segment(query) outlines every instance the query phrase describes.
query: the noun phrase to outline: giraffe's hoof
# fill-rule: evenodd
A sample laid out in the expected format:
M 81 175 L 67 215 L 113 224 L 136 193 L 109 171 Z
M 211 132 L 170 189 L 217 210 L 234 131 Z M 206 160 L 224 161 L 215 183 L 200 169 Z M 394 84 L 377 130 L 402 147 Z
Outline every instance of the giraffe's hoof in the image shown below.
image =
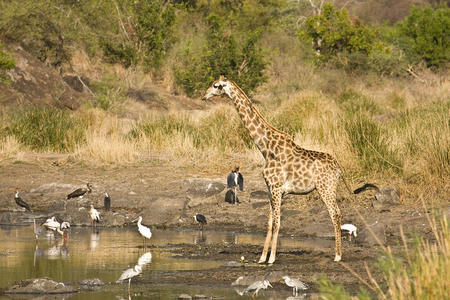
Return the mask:
M 262 264 L 266 262 L 266 259 L 264 258 L 265 259 L 261 258 L 260 259 L 258 262 L 258 264 Z
M 275 261 L 275 257 L 271 258 L 273 257 L 270 257 L 268 263 L 270 265 L 272 265 Z
M 336 254 L 334 261 L 337 262 L 341 261 L 341 256 Z

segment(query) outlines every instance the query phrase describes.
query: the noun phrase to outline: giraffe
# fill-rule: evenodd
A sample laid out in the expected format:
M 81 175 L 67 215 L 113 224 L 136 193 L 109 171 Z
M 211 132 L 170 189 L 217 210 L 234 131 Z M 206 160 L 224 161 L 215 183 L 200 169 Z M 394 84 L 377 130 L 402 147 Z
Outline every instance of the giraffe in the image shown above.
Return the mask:
M 206 92 L 203 99 L 207 100 L 214 96 L 226 95 L 232 100 L 239 115 L 255 144 L 262 154 L 265 160 L 265 164 L 262 174 L 268 189 L 269 201 L 269 208 L 266 239 L 259 263 L 265 263 L 270 245 L 271 250 L 268 264 L 274 263 L 276 256 L 277 243 L 280 224 L 280 213 L 282 197 L 288 194 L 307 194 L 316 189 L 326 206 L 334 227 L 335 241 L 335 256 L 334 261 L 340 261 L 342 256 L 341 235 L 341 222 L 342 216 L 336 200 L 336 190 L 339 179 L 342 172 L 337 160 L 327 153 L 309 150 L 303 148 L 295 144 L 292 137 L 286 133 L 276 129 L 265 120 L 250 100 L 237 84 L 221 75 Z

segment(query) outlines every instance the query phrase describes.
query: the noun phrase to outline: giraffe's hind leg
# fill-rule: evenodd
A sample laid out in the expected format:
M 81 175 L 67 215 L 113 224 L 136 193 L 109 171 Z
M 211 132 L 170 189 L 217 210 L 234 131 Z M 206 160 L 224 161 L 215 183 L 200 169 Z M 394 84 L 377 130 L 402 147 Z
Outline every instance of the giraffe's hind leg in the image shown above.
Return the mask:
M 273 212 L 272 203 L 270 200 L 269 205 L 268 219 L 267 228 L 267 232 L 263 250 L 262 254 L 258 262 L 259 263 L 265 263 L 267 256 L 268 251 L 270 243 L 272 239 L 273 216 Z
M 266 238 L 265 241 L 263 251 L 259 260 L 258 263 L 265 263 L 267 258 L 267 255 L 271 240 L 272 240 L 273 219 L 272 193 L 266 179 L 266 184 L 268 189 L 269 205 L 268 217 L 267 228 Z
M 326 206 L 333 224 L 335 236 L 335 257 L 334 261 L 339 262 L 342 257 L 341 230 L 341 226 L 342 216 L 341 212 L 337 204 L 336 197 L 336 185 L 337 181 L 330 180 L 326 183 L 317 184 L 317 189 L 322 199 Z

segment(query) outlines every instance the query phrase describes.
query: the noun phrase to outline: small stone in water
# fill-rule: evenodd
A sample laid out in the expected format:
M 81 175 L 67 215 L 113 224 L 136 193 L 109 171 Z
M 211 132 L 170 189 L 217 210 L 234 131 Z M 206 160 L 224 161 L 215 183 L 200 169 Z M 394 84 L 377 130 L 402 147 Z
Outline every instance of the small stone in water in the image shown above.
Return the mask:
M 186 294 L 181 294 L 180 296 L 179 294 L 178 300 L 192 300 L 192 297 L 190 295 Z

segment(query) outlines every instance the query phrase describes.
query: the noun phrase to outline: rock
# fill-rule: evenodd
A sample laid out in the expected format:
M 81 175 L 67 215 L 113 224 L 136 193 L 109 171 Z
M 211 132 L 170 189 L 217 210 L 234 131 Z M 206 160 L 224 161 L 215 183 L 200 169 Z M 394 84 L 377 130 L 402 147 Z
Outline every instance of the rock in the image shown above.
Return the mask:
M 104 286 L 104 282 L 101 279 L 97 278 L 87 278 L 89 279 L 84 279 L 79 281 L 80 286 L 84 289 L 87 290 L 96 290 L 100 289 Z
M 191 198 L 205 198 L 213 196 L 218 194 L 225 189 L 225 184 L 220 182 L 209 179 L 201 178 L 196 178 L 194 179 L 188 179 L 183 181 L 183 185 L 187 188 L 187 195 Z
M 147 225 L 152 225 L 156 224 L 161 225 L 177 224 L 179 219 L 185 205 L 186 199 L 182 197 L 174 197 L 170 198 L 162 197 L 161 198 L 151 199 L 146 200 L 147 207 L 139 214 L 143 216 L 143 223 Z
M 399 203 L 400 194 L 398 190 L 394 188 L 389 187 L 385 187 L 375 192 L 375 193 L 374 197 L 372 201 L 372 205 L 376 211 L 389 211 L 391 207 L 391 206 L 396 205 Z
M 372 232 L 367 228 L 369 227 L 365 227 L 360 231 L 356 240 L 358 244 L 361 244 L 367 246 L 369 246 L 380 245 L 375 237 L 376 236 L 383 245 L 386 244 L 386 228 L 385 224 L 375 221 L 373 224 L 369 225 L 370 228 Z
M 38 278 L 36 279 L 31 279 L 23 280 L 9 288 L 3 293 L 10 294 L 56 294 L 75 293 L 79 291 L 74 287 L 66 285 L 63 283 L 55 281 L 49 278 Z
M 195 300 L 199 300 L 208 299 L 210 298 L 204 295 L 194 295 L 193 299 Z
M 250 193 L 250 199 L 262 199 L 266 200 L 268 199 L 268 195 L 267 191 L 257 190 L 259 191 L 254 191 Z
M 79 281 L 79 284 L 82 285 L 99 286 L 103 286 L 104 284 L 104 283 L 101 279 L 97 278 L 87 278 L 89 279 L 84 279 Z
M 190 295 L 186 294 L 182 294 L 178 296 L 178 300 L 191 300 L 192 298 Z

